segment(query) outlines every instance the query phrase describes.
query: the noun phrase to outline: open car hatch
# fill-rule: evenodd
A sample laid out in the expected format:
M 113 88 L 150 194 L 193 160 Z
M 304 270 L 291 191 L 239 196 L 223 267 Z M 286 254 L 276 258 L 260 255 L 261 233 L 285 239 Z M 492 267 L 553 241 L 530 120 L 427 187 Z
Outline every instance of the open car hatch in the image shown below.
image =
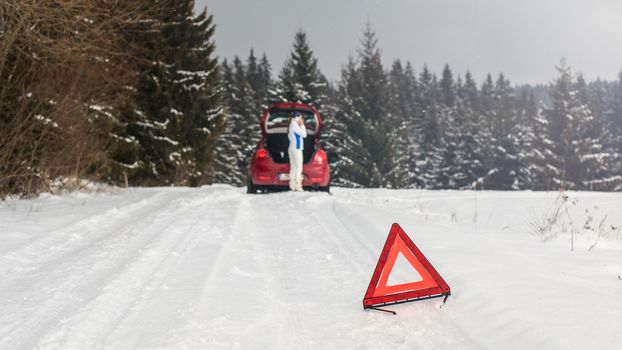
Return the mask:
M 319 136 L 322 125 L 322 120 L 318 112 L 317 114 L 312 110 L 302 107 L 297 104 L 280 104 L 279 107 L 274 107 L 269 109 L 262 115 L 261 126 L 262 132 L 264 135 L 269 134 L 286 134 L 288 131 L 288 122 L 290 115 L 294 112 L 298 112 L 303 116 L 307 134 Z

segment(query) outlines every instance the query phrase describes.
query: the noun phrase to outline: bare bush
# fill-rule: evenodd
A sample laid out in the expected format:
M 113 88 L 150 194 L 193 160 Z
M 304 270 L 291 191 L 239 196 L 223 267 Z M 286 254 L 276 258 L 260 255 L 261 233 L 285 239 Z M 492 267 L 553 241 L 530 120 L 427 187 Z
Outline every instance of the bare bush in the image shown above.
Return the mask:
M 81 0 L 66 1 L 5 0 L 0 3 L 0 198 L 10 194 L 32 195 L 44 190 L 51 190 L 49 183 L 59 177 L 71 179 L 96 178 L 109 163 L 108 149 L 110 142 L 110 131 L 123 121 L 118 111 L 129 97 L 128 90 L 133 78 L 130 56 L 132 52 L 123 36 L 123 30 L 140 18 L 145 5 L 140 2 L 96 1 Z
M 598 226 L 597 235 L 596 239 L 593 244 L 589 247 L 588 252 L 592 250 L 597 244 L 601 237 L 604 235 L 605 231 L 605 224 L 607 216 L 608 215 L 604 215 Z
M 562 213 L 562 209 L 564 208 L 564 203 L 568 200 L 568 196 L 562 191 L 560 191 L 557 196 L 553 204 L 545 214 L 541 216 L 532 215 L 532 219 L 529 225 L 532 233 L 543 236 L 544 240 L 550 238 L 550 234 L 554 225 L 558 222 Z
M 621 226 L 606 223 L 608 216 L 606 213 L 601 216 L 599 212 L 600 207 L 597 205 L 587 208 L 577 215 L 575 207 L 574 216 L 571 212 L 571 208 L 579 203 L 579 200 L 575 198 L 571 200 L 563 191 L 559 191 L 558 195 L 550 209 L 540 216 L 532 215 L 532 219 L 529 225 L 532 233 L 542 236 L 543 240 L 548 240 L 556 235 L 554 228 L 558 228 L 562 232 L 570 232 L 570 250 L 574 252 L 576 236 L 580 234 L 586 237 L 595 236 L 593 243 L 589 245 L 587 251 L 590 252 L 595 248 L 602 237 L 609 237 L 617 239 L 621 230 Z M 598 221 L 598 225 L 594 224 Z

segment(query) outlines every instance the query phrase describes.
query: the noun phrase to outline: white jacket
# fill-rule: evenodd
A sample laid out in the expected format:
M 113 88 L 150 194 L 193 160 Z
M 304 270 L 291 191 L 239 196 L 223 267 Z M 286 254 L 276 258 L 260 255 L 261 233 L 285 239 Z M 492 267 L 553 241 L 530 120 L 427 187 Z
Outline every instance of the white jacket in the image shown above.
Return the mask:
M 306 129 L 304 125 L 298 125 L 297 120 L 301 117 L 293 118 L 289 126 L 288 131 L 289 145 L 290 149 L 301 150 L 301 152 L 304 148 L 304 141 L 303 139 L 307 137 Z

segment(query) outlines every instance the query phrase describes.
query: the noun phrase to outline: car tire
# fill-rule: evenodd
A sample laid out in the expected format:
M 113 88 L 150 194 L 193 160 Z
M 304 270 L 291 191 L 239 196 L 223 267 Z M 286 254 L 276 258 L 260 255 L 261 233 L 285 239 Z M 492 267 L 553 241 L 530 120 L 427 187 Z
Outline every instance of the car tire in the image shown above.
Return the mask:
M 319 188 L 321 189 L 321 191 L 325 192 L 330 193 L 330 182 L 327 186 Z
M 248 175 L 247 184 L 247 193 L 250 194 L 257 194 L 258 190 L 258 188 L 252 181 L 250 174 Z

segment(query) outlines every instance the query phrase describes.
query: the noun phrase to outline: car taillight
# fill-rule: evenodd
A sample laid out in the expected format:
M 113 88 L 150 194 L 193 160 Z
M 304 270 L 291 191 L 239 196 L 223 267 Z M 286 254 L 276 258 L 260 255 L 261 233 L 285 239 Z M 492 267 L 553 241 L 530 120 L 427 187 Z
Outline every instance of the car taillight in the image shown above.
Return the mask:
M 315 162 L 319 164 L 323 164 L 326 160 L 326 153 L 322 151 L 318 151 L 315 156 Z
M 256 153 L 256 158 L 259 159 L 263 159 L 267 158 L 268 154 L 266 150 L 264 149 L 259 149 Z

